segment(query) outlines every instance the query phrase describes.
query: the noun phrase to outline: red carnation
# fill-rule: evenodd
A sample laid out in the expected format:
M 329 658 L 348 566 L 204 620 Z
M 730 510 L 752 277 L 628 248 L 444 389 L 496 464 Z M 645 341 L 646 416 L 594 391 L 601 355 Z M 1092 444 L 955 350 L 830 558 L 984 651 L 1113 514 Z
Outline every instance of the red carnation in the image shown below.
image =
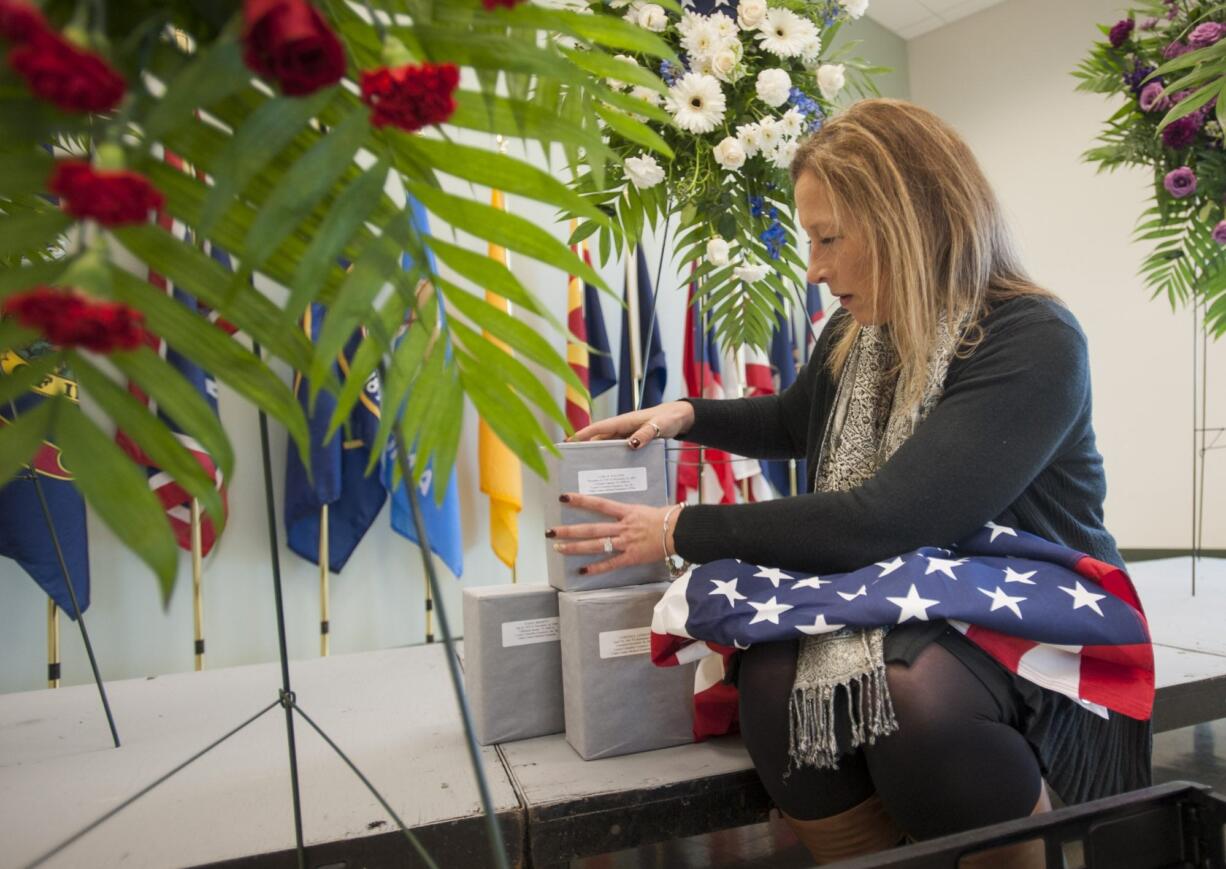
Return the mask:
M 40 10 L 30 4 L 16 0 L 0 0 L 0 36 L 14 42 L 25 42 L 40 34 L 49 33 L 50 30 Z
M 277 80 L 284 94 L 298 96 L 308 94 L 337 82 L 343 77 L 346 65 L 344 51 L 338 39 L 318 12 L 305 0 L 244 0 L 244 59 L 247 66 L 260 75 Z
M 9 65 L 25 80 L 28 87 L 36 96 L 66 111 L 85 112 L 104 112 L 113 109 L 121 100 L 125 91 L 125 81 L 100 55 L 75 46 L 58 33 L 48 30 L 37 30 L 9 53 Z M 21 32 L 28 24 L 12 24 L 15 32 Z
M 392 68 L 385 67 L 362 73 L 361 87 L 362 99 L 372 110 L 372 122 L 376 126 L 392 125 L 412 133 L 425 126 L 444 122 L 455 112 L 456 104 L 453 94 L 459 82 L 459 70 L 453 63 L 435 64 L 426 62 L 420 65 L 409 64 Z
M 524 0 L 482 0 L 484 8 L 488 11 L 492 11 L 499 7 L 512 8 Z
M 164 203 L 163 195 L 145 178 L 137 173 L 125 170 L 104 171 L 96 169 L 87 162 L 78 160 L 62 160 L 57 162 L 49 183 L 49 191 L 61 197 L 63 210 L 77 218 L 91 218 L 106 226 L 146 222 L 151 210 L 160 209 Z
M 51 343 L 64 347 L 82 347 L 100 353 L 135 349 L 145 343 L 146 337 L 141 314 L 123 304 L 93 300 L 69 290 L 40 286 L 28 292 L 10 297 L 3 305 L 4 313 L 16 317 L 24 326 L 39 330 Z

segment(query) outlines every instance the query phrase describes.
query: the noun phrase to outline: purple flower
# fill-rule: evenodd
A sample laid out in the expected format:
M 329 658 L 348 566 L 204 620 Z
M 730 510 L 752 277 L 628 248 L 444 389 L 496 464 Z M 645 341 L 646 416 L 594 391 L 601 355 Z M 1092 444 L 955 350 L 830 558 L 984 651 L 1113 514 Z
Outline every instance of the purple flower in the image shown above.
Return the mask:
M 1171 106 L 1168 99 L 1162 96 L 1163 84 L 1159 81 L 1154 81 L 1144 86 L 1139 97 L 1139 106 L 1143 112 L 1166 111 Z
M 1176 58 L 1193 50 L 1190 46 L 1176 40 L 1168 44 L 1163 50 L 1163 57 L 1168 60 Z
M 1189 35 L 1188 42 L 1193 49 L 1201 49 L 1216 43 L 1226 34 L 1226 25 L 1213 22 L 1204 22 L 1193 29 Z
M 1113 26 L 1109 32 L 1109 41 L 1111 46 L 1118 49 L 1129 39 L 1135 26 L 1133 19 L 1129 18 L 1120 20 Z
M 1134 60 L 1134 65 L 1132 71 L 1124 74 L 1123 78 L 1126 85 L 1130 88 L 1134 95 L 1138 95 L 1141 88 L 1141 84 L 1156 68 L 1139 62 Z
M 1220 245 L 1226 245 L 1226 219 L 1216 224 L 1212 232 L 1212 239 Z
M 1148 31 L 1156 29 L 1160 19 L 1150 17 L 1152 18 L 1144 19 L 1140 25 L 1140 29 Z
M 1164 145 L 1173 150 L 1181 150 L 1191 144 L 1195 139 L 1201 125 L 1202 120 L 1198 113 L 1194 112 L 1169 124 L 1162 132 L 1162 140 Z
M 1165 177 L 1163 183 L 1165 189 L 1173 198 L 1182 199 L 1196 192 L 1197 178 L 1193 171 L 1185 165 L 1168 173 Z

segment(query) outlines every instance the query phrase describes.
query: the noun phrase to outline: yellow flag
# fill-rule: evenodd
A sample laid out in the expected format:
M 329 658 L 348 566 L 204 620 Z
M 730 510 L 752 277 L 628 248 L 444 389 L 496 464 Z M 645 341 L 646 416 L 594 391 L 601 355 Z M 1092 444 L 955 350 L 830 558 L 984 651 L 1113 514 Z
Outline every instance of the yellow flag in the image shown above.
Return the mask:
M 490 498 L 491 546 L 498 557 L 509 567 L 515 567 L 518 547 L 518 515 L 522 508 L 522 473 L 520 461 L 515 455 L 482 420 L 479 424 L 479 474 L 481 491 Z M 502 297 L 487 290 L 486 301 L 504 311 L 508 310 L 508 302 Z M 489 244 L 489 256 L 499 262 L 507 264 L 506 252 L 501 246 Z M 502 192 L 494 189 L 491 196 L 491 204 L 500 210 L 505 208 Z M 485 332 L 485 336 L 509 353 L 508 347 Z

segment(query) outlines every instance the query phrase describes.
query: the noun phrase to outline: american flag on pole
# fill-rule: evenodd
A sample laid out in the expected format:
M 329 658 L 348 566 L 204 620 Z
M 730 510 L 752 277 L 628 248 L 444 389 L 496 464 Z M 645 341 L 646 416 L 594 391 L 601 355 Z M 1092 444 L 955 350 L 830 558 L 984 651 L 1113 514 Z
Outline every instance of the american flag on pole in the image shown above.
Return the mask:
M 1146 619 L 1132 582 L 1121 569 L 1016 529 L 991 523 L 952 548 L 925 547 L 845 573 L 818 576 L 726 559 L 699 565 L 674 582 L 655 609 L 651 635 L 653 661 L 660 666 L 676 665 L 758 643 L 796 639 L 845 629 L 859 629 L 945 619 L 1008 670 L 1037 685 L 1065 695 L 1105 718 L 1108 709 L 1143 721 L 1151 716 L 1154 693 L 1153 651 Z M 696 698 L 695 734 L 713 735 L 719 719 L 703 715 L 703 697 Z

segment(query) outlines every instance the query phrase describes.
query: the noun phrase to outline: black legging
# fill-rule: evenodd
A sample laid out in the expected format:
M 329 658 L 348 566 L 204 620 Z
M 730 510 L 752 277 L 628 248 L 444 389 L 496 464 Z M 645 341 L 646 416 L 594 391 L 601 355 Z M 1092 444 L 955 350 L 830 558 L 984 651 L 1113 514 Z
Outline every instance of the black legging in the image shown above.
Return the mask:
M 796 668 L 797 643 L 758 644 L 742 654 L 738 675 L 741 729 L 747 749 L 770 796 L 783 812 L 802 821 L 827 817 L 856 806 L 877 791 L 890 815 L 912 838 L 925 839 L 1029 815 L 1039 799 L 1042 774 L 1029 744 L 1018 729 L 1018 709 L 1004 709 L 978 678 L 950 652 L 934 641 L 921 652 L 910 667 L 895 662 L 887 665 L 887 680 L 899 727 L 896 732 L 841 758 L 837 770 L 796 767 L 784 778 L 788 765 L 788 705 Z M 839 743 L 847 745 L 846 706 L 842 706 Z

